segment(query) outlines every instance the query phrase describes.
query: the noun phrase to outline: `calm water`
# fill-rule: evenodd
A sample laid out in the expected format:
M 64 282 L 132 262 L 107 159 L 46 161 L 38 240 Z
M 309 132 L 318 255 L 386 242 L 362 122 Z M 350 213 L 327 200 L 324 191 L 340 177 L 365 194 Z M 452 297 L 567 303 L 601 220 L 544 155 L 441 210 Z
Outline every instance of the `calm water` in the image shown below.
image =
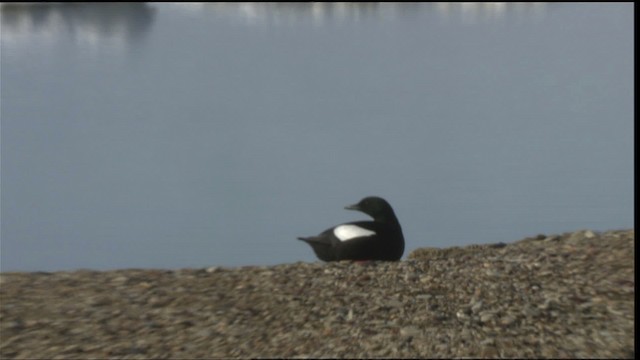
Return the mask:
M 263 265 L 317 260 L 308 246 L 294 237 L 312 235 L 338 223 L 367 217 L 341 209 L 367 195 L 383 195 L 394 207 L 404 229 L 408 252 L 423 246 L 437 247 L 514 240 L 533 235 L 589 228 L 599 230 L 634 227 L 633 3 L 533 4 L 200 4 L 53 4 L 1 7 L 1 270 L 49 270 Z

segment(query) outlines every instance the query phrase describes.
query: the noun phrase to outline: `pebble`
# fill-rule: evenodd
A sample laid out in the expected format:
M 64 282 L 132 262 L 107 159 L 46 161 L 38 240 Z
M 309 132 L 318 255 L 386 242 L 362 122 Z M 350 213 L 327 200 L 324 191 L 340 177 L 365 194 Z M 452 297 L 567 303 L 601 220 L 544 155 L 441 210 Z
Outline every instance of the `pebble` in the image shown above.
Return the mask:
M 476 314 L 482 309 L 483 303 L 482 301 L 476 301 L 471 307 L 471 312 L 474 314 Z
M 494 314 L 489 312 L 483 312 L 479 314 L 479 319 L 481 323 L 485 324 L 492 320 L 494 318 Z
M 404 327 L 400 329 L 400 334 L 401 336 L 412 337 L 417 337 L 421 335 L 423 331 L 419 328 L 414 326 L 410 326 L 408 327 Z
M 516 318 L 512 316 L 505 316 L 500 319 L 500 324 L 504 326 L 509 326 L 513 324 L 516 320 Z
M 480 345 L 485 346 L 491 346 L 495 345 L 495 339 L 493 338 L 489 338 L 482 340 L 480 343 Z

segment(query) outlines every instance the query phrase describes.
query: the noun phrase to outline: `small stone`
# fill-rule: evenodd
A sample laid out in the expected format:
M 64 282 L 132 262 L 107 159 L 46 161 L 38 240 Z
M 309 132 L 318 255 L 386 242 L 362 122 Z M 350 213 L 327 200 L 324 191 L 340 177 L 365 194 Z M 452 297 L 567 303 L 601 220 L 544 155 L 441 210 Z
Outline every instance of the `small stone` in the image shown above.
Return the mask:
M 480 300 L 480 301 L 475 302 L 471 307 L 471 312 L 474 314 L 476 314 L 482 309 L 483 305 L 483 301 Z
M 483 312 L 479 314 L 479 319 L 481 323 L 485 324 L 489 322 L 494 318 L 494 314 L 490 312 Z
M 418 275 L 409 273 L 406 273 L 404 276 L 404 280 L 407 282 L 411 282 L 415 281 L 419 279 Z
M 395 308 L 398 308 L 403 306 L 403 303 L 397 300 L 392 299 L 385 302 L 384 301 L 384 306 Z
M 524 308 L 523 313 L 529 318 L 535 318 L 539 317 L 540 313 L 540 310 L 537 308 L 532 306 L 528 306 Z
M 439 344 L 435 346 L 435 350 L 439 353 L 445 354 L 448 353 L 449 347 L 449 345 L 447 344 Z
M 98 297 L 93 297 L 88 299 L 87 301 L 87 305 L 96 307 L 108 305 L 112 303 L 112 301 L 108 298 L 104 296 L 96 296 Z
M 559 302 L 555 299 L 550 297 L 547 297 L 544 302 L 544 303 L 538 306 L 539 309 L 545 310 L 557 308 L 559 306 Z
M 128 281 L 128 278 L 125 276 L 119 276 L 114 278 L 110 281 L 113 283 L 117 283 L 120 284 L 124 283 Z
M 581 312 L 589 312 L 591 308 L 595 305 L 593 302 L 586 302 L 577 306 L 577 309 Z
M 444 321 L 448 319 L 450 317 L 444 312 L 438 312 L 434 314 L 434 316 L 435 320 L 442 321 Z
M 485 346 L 494 346 L 495 344 L 495 339 L 493 338 L 489 338 L 482 340 L 480 343 L 480 345 Z
M 21 330 L 25 328 L 25 323 L 19 319 L 18 320 L 10 322 L 8 325 L 8 328 L 14 330 Z
M 513 324 L 516 320 L 516 318 L 512 316 L 508 315 L 503 317 L 500 320 L 500 324 L 504 326 L 509 326 Z
M 422 334 L 422 330 L 418 328 L 413 326 L 408 326 L 410 327 L 404 327 L 400 329 L 400 334 L 401 336 L 412 337 L 417 337 L 421 335 Z
M 348 321 L 352 321 L 353 319 L 353 310 L 351 309 L 350 308 L 346 317 L 347 322 Z
M 456 311 L 456 317 L 461 321 L 468 321 L 470 318 L 470 316 L 465 313 L 467 312 L 463 309 Z
M 497 277 L 501 274 L 498 271 L 489 269 L 491 270 L 486 270 L 485 273 L 488 277 Z

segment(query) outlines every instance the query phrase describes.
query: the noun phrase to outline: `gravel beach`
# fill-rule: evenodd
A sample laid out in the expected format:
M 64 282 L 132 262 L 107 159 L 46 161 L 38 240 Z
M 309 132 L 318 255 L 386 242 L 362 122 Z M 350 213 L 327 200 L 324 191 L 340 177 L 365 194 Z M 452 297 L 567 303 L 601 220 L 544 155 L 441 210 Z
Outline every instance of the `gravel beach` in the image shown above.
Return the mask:
M 634 236 L 634 230 L 598 232 L 586 230 L 557 235 L 540 235 L 507 244 L 475 245 L 442 249 L 419 248 L 399 262 L 338 263 L 295 263 L 276 266 L 169 270 L 136 270 L 15 273 L 0 273 L 0 356 L 4 358 L 219 358 L 242 357 L 435 358 L 439 357 L 614 358 L 634 358 Z

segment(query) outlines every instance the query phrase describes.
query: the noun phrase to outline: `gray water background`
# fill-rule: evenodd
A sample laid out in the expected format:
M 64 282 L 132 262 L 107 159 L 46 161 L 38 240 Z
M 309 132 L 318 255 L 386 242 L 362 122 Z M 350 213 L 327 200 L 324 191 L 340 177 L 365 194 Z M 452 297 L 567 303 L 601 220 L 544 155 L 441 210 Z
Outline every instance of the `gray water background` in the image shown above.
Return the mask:
M 296 236 L 312 235 L 338 223 L 367 218 L 342 208 L 367 195 L 382 195 L 393 205 L 404 229 L 408 252 L 419 247 L 440 247 L 515 240 L 532 235 L 586 229 L 603 230 L 634 227 L 633 3 L 489 4 L 321 4 L 168 4 L 123 3 L 119 4 L 75 4 L 3 5 L 1 9 L 0 105 L 1 113 L 1 219 L 0 270 L 6 271 L 266 265 L 317 260 L 308 246 L 296 240 Z

